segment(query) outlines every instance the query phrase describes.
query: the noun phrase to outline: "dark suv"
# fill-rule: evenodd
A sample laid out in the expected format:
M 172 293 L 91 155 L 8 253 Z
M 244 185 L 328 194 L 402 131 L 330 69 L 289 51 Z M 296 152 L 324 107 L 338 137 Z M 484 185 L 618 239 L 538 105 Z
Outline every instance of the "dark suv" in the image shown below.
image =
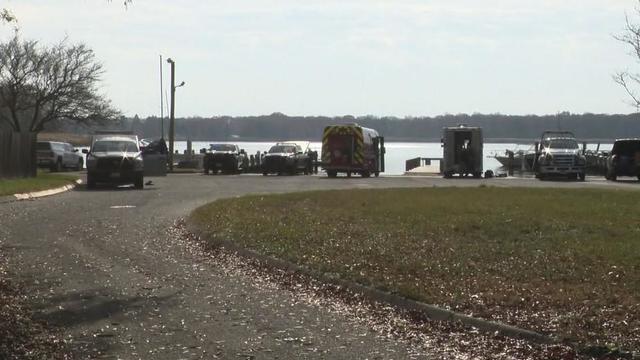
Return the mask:
M 78 150 L 73 148 L 71 144 L 63 142 L 39 141 L 37 144 L 37 161 L 38 167 L 48 167 L 52 172 L 70 168 L 80 171 L 83 167 L 83 159 L 82 155 L 78 153 Z
M 605 175 L 606 179 L 615 181 L 618 176 L 628 176 L 637 177 L 640 181 L 640 139 L 620 139 L 615 141 L 613 147 L 606 160 Z
M 284 143 L 276 143 L 265 156 L 262 166 L 263 175 L 265 176 L 271 173 L 276 173 L 279 175 L 286 173 L 295 174 L 302 172 L 306 175 L 310 173 L 310 163 L 307 144 L 307 151 L 303 151 L 302 146 L 299 144 L 292 142 L 286 142 Z
M 209 150 L 204 154 L 203 163 L 204 174 L 208 174 L 210 172 L 215 175 L 219 170 L 223 173 L 238 173 L 243 170 L 246 157 L 244 150 L 239 149 L 238 145 L 232 144 L 211 144 Z
M 96 183 L 124 184 L 131 183 L 138 189 L 142 189 L 144 185 L 143 174 L 144 167 L 143 160 L 138 141 L 137 136 L 133 135 L 98 135 L 93 138 L 91 148 L 87 154 L 87 187 L 91 189 L 95 187 Z

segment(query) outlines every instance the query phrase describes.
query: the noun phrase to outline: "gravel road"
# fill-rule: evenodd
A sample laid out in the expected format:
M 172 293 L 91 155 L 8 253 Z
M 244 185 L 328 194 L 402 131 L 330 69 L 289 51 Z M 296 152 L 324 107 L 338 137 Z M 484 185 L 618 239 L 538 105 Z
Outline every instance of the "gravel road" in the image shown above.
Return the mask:
M 417 343 L 379 330 L 339 306 L 327 306 L 326 302 L 279 287 L 257 275 L 201 253 L 172 225 L 198 206 L 220 198 L 238 196 L 249 193 L 270 193 L 318 189 L 436 186 L 477 186 L 481 183 L 496 186 L 535 186 L 640 188 L 636 183 L 615 184 L 592 179 L 585 183 L 498 179 L 482 180 L 449 180 L 420 177 L 397 177 L 334 179 L 313 176 L 267 177 L 249 175 L 229 176 L 208 176 L 189 174 L 150 179 L 155 183 L 139 192 L 130 188 L 107 188 L 89 191 L 82 186 L 71 192 L 36 200 L 0 204 L 0 249 L 7 255 L 9 272 L 15 281 L 23 285 L 29 295 L 29 304 L 36 310 L 37 316 L 59 327 L 76 358 L 137 359 L 254 358 L 324 358 L 341 359 L 375 358 L 394 359 L 417 358 L 474 358 L 473 352 L 452 351 L 441 341 L 450 335 L 440 333 L 433 336 L 438 342 L 430 343 L 428 338 Z

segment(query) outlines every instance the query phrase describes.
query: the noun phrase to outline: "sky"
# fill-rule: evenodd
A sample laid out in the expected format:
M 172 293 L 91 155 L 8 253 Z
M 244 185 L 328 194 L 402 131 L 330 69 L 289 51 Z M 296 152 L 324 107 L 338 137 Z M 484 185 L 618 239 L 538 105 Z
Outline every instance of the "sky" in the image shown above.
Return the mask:
M 0 0 L 0 8 L 9 8 L 17 18 L 22 37 L 53 45 L 66 37 L 69 42 L 89 44 L 105 69 L 100 90 L 126 115 L 152 116 L 161 114 L 159 56 L 174 58 L 177 83 L 187 83 L 176 90 L 176 116 L 264 115 L 279 112 L 291 115 L 318 115 L 433 116 L 450 113 L 554 114 L 565 110 L 574 113 L 633 113 L 624 90 L 611 79 L 617 71 L 640 71 L 640 64 L 614 36 L 623 32 L 626 15 L 640 23 L 640 16 L 635 11 L 638 0 L 371 0 L 136 0 L 126 8 L 120 0 Z M 0 40 L 5 41 L 12 33 L 11 27 L 0 24 Z M 164 63 L 164 89 L 168 91 L 169 67 Z

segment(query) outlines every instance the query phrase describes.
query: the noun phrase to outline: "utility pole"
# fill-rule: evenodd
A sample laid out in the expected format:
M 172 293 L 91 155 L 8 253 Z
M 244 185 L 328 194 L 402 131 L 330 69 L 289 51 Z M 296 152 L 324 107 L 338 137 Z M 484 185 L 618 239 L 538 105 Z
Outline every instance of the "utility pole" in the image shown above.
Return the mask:
M 171 69 L 171 88 L 170 111 L 169 138 L 169 171 L 172 172 L 173 170 L 174 151 L 175 131 L 175 91 L 177 87 L 180 87 L 185 85 L 185 82 L 183 81 L 177 86 L 175 84 L 175 62 L 170 58 L 168 58 L 167 61 L 170 65 Z
M 170 80 L 171 84 L 170 117 L 169 132 L 169 171 L 172 172 L 173 171 L 174 157 L 174 151 L 175 129 L 175 67 L 175 62 L 170 58 L 168 58 L 167 61 L 170 65 L 171 71 L 171 76 Z
M 163 66 L 162 55 L 160 55 L 160 95 L 161 119 L 161 139 L 164 140 L 164 134 L 165 136 L 164 127 L 164 115 L 163 110 L 164 112 L 163 93 Z

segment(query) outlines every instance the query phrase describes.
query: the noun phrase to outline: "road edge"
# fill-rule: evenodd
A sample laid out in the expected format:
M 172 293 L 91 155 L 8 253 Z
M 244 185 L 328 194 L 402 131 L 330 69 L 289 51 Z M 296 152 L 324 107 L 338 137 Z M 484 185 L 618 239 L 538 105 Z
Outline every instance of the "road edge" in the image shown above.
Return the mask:
M 81 179 L 77 179 L 71 184 L 56 188 L 38 191 L 33 192 L 16 194 L 0 197 L 0 204 L 19 201 L 30 200 L 55 195 L 66 192 L 73 189 L 78 185 L 82 183 Z
M 410 299 L 351 281 L 345 280 L 331 274 L 324 273 L 281 259 L 261 254 L 255 251 L 238 246 L 230 242 L 217 240 L 208 243 L 236 253 L 240 256 L 256 260 L 270 267 L 309 276 L 322 282 L 338 286 L 366 297 L 371 300 L 383 303 L 408 311 L 416 311 L 424 314 L 429 318 L 436 321 L 459 322 L 465 325 L 473 327 L 485 332 L 496 334 L 511 338 L 519 339 L 542 344 L 562 343 L 560 339 L 549 336 L 530 330 L 523 329 L 502 323 L 474 317 L 468 315 Z M 199 241 L 210 239 L 201 228 L 185 218 L 186 230 L 196 236 Z

